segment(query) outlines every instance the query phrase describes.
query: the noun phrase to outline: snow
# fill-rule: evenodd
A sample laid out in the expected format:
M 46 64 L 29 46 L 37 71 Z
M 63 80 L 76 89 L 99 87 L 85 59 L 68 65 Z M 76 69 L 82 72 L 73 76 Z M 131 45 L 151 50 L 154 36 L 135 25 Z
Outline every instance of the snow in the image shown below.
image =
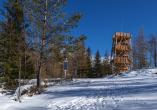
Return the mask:
M 20 96 L 22 92 L 23 93 L 25 91 L 29 90 L 33 85 L 23 85 L 25 86 L 21 86 L 19 91 L 19 87 L 17 88 L 12 98 L 14 100 L 18 100 L 18 96 Z M 20 94 L 19 92 L 20 90 Z
M 22 101 L 21 103 L 11 100 L 11 96 L 3 94 L 0 93 L 0 110 L 157 110 L 157 73 L 157 69 L 144 69 L 146 70 L 131 71 L 133 72 L 125 73 L 121 74 L 121 75 L 98 79 L 75 79 L 74 81 L 61 84 L 62 85 L 57 85 L 48 87 L 42 94 L 33 96 L 33 97 L 24 96 L 22 97 Z

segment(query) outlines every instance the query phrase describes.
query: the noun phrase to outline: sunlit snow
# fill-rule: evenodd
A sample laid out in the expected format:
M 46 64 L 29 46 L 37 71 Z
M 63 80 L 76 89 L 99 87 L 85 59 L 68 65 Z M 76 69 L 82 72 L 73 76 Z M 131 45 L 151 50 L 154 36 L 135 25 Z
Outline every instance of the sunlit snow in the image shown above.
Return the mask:
M 39 95 L 36 95 L 32 97 L 24 96 L 22 98 L 22 102 L 20 103 L 15 101 L 10 98 L 13 96 L 8 95 L 0 94 L 0 110 L 157 110 L 157 73 L 157 69 L 146 69 L 148 70 L 144 70 L 134 71 L 129 73 L 125 73 L 117 76 L 108 76 L 107 78 L 97 79 L 77 79 L 74 81 L 66 83 L 64 83 L 61 85 L 52 86 L 47 88 L 46 91 Z

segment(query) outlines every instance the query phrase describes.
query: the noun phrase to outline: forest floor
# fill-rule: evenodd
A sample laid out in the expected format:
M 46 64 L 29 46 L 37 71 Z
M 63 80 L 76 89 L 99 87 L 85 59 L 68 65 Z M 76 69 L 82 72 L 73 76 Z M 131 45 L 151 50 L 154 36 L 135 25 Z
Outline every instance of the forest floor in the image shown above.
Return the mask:
M 22 101 L 23 102 L 19 103 L 13 100 L 11 100 L 11 96 L 9 95 L 0 94 L 0 110 L 157 110 L 157 73 L 157 69 L 146 69 L 148 70 L 143 70 L 135 71 L 128 73 L 122 74 L 118 76 L 113 76 L 115 77 L 110 76 L 106 78 L 98 79 L 75 79 L 74 81 L 70 82 L 66 82 L 60 85 L 53 86 L 46 88 L 46 89 L 42 94 L 33 96 L 33 97 L 24 96 L 22 97 Z

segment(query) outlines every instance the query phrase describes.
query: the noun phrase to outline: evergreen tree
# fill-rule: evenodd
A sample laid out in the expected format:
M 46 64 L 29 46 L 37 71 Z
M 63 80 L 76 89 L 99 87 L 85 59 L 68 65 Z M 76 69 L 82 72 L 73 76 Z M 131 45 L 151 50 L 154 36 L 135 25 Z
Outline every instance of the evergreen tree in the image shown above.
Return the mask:
M 112 74 L 112 68 L 110 62 L 110 57 L 107 51 L 106 51 L 103 62 L 102 67 L 102 72 L 104 76 Z
M 102 77 L 101 68 L 101 57 L 99 51 L 97 51 L 95 56 L 94 65 L 94 72 L 97 78 L 98 77 Z
M 77 63 L 77 67 L 78 77 L 87 77 L 87 62 L 86 53 L 86 49 L 85 44 L 86 36 L 82 35 L 78 38 L 77 43 L 77 45 L 76 43 L 78 50 L 77 48 L 76 52 L 75 56 L 76 54 Z
M 92 63 L 91 50 L 89 47 L 87 50 L 87 76 L 88 78 L 93 77 L 92 67 Z
M 32 43 L 32 47 L 39 57 L 35 60 L 37 60 L 36 66 L 37 82 L 37 86 L 39 89 L 40 85 L 40 76 L 45 72 L 42 72 L 47 70 L 44 70 L 45 62 L 49 59 L 50 55 L 51 57 L 55 57 L 56 59 L 61 61 L 62 60 L 61 53 L 62 55 L 61 51 L 64 49 L 67 49 L 65 43 L 66 45 L 66 41 L 68 34 L 68 32 L 76 26 L 79 21 L 81 17 L 81 15 L 77 13 L 73 13 L 75 14 L 69 16 L 69 15 L 64 13 L 63 9 L 67 1 L 68 0 L 24 0 L 25 2 L 25 13 L 27 13 L 27 16 L 26 16 L 30 23 L 30 29 L 33 35 L 32 35 L 31 39 L 29 39 Z M 53 51 L 53 55 L 52 53 Z
M 31 73 L 27 71 L 33 70 L 33 68 L 31 69 L 26 68 L 26 65 L 23 64 L 26 64 L 21 62 L 25 62 L 25 55 L 24 55 L 26 47 L 25 37 L 24 32 L 26 27 L 25 26 L 24 17 L 22 0 L 9 0 L 5 3 L 4 7 L 5 13 L 2 15 L 5 19 L 1 21 L 0 29 L 1 27 L 0 41 L 1 47 L 2 47 L 0 51 L 0 59 L 4 59 L 2 60 L 1 61 L 1 66 L 3 69 L 5 73 L 6 83 L 6 85 L 11 87 L 16 86 L 15 82 L 16 80 L 14 79 L 18 79 L 18 74 L 25 73 Z M 21 69 L 24 68 L 26 69 Z M 24 77 L 24 74 L 23 75 Z
M 23 38 L 22 34 L 23 20 L 23 16 L 22 5 L 20 1 L 16 0 L 8 0 L 6 4 L 5 3 L 5 8 L 6 14 L 3 15 L 4 18 L 6 18 L 6 20 L 1 22 L 1 42 L 3 42 L 2 54 L 1 58 L 4 58 L 3 63 L 3 70 L 4 68 L 6 81 L 7 86 L 13 87 L 13 86 L 15 83 L 16 82 L 12 79 L 16 79 L 18 78 L 19 66 L 19 59 L 21 56 L 22 46 L 22 42 L 21 42 Z

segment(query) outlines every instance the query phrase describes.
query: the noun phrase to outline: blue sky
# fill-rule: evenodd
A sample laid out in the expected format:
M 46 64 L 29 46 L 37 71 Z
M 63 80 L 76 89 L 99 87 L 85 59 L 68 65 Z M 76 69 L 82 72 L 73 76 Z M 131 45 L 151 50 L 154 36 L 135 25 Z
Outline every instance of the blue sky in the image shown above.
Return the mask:
M 135 37 L 140 29 L 140 28 L 144 28 L 144 32 L 148 40 L 150 34 L 152 34 L 152 33 L 157 35 L 157 0 L 69 0 L 69 1 L 66 8 L 69 13 L 78 12 L 79 12 L 83 13 L 83 17 L 77 28 L 72 31 L 72 35 L 78 36 L 82 34 L 86 35 L 88 38 L 86 42 L 86 46 L 88 47 L 88 46 L 92 49 L 93 55 L 98 49 L 100 52 L 103 56 L 106 50 L 111 51 L 112 41 L 112 37 L 114 33 L 120 31 L 127 32 L 131 32 L 133 36 L 134 37 Z M 6 0 L 0 0 L 0 6 L 2 6 L 2 2 Z
M 141 28 L 144 28 L 144 31 L 147 39 L 148 39 L 150 34 L 157 34 L 157 0 L 69 0 L 68 6 L 67 7 L 69 12 L 80 12 L 84 15 L 79 25 L 72 33 L 72 34 L 76 35 L 85 34 L 88 38 L 86 42 L 86 45 L 90 47 L 92 49 L 93 53 L 94 54 L 98 49 L 100 52 L 103 56 L 106 50 L 106 48 L 109 52 L 111 50 L 112 42 L 112 36 L 115 32 L 120 31 L 127 32 L 131 32 L 134 38 L 136 36 Z

